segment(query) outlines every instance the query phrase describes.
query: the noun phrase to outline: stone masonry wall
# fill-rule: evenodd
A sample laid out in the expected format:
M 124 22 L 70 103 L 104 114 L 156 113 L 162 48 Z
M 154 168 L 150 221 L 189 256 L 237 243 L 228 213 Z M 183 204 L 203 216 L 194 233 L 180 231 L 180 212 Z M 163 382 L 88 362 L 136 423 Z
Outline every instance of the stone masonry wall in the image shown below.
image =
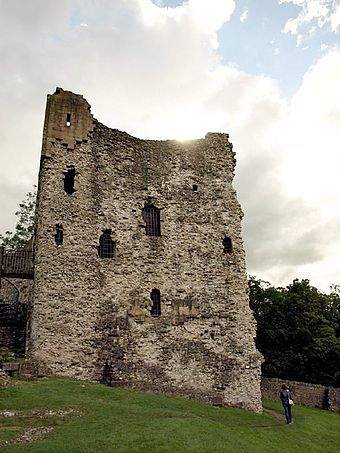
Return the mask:
M 322 385 L 306 383 L 294 381 L 286 381 L 276 378 L 266 378 L 262 377 L 261 386 L 262 395 L 263 399 L 274 400 L 274 401 L 279 399 L 279 394 L 282 383 L 287 383 L 291 391 L 294 402 L 301 405 L 312 407 L 316 407 L 336 411 L 340 411 L 340 389 L 338 388 L 324 386 Z
M 207 402 L 220 399 L 223 404 L 261 411 L 260 378 L 260 356 L 254 345 L 255 325 L 249 306 L 244 254 L 241 236 L 241 210 L 232 185 L 235 163 L 235 157 L 226 134 L 207 134 L 206 138 L 187 142 L 139 140 L 125 133 L 108 128 L 92 118 L 87 102 L 80 96 L 58 89 L 47 109 L 38 194 L 36 241 L 35 294 L 29 351 L 31 359 L 46 365 L 51 373 L 85 379 L 100 379 L 105 363 L 111 364 L 113 384 L 194 398 Z M 147 236 L 142 211 L 149 202 L 161 210 L 161 237 Z M 102 259 L 98 254 L 99 237 L 107 229 L 112 230 L 112 238 L 116 244 L 114 257 Z M 151 317 L 151 291 L 155 288 L 160 291 L 161 317 Z M 75 193 L 67 194 L 64 189 L 64 173 L 71 168 L 75 170 Z M 72 136 L 72 127 L 76 128 L 78 138 L 71 147 L 62 138 L 62 132 Z M 56 225 L 63 225 L 63 244 L 58 246 L 55 241 Z M 223 240 L 226 236 L 232 239 L 232 252 L 224 253 Z M 66 124 L 66 113 L 71 113 L 71 125 Z M 51 113 L 52 107 L 61 114 Z M 56 125 L 47 124 L 52 118 Z

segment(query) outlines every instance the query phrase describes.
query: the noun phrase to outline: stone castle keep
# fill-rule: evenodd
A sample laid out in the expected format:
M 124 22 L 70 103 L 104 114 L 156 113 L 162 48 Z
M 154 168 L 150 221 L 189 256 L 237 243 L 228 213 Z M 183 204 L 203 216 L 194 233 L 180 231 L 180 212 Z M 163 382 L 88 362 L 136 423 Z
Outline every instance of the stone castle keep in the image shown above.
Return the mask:
M 244 253 L 241 236 L 241 222 L 242 212 L 232 185 L 235 163 L 234 152 L 226 134 L 208 133 L 205 138 L 186 142 L 142 140 L 103 125 L 92 117 L 89 103 L 81 96 L 58 88 L 53 95 L 48 95 L 45 120 L 38 192 L 35 244 L 34 299 L 27 345 L 28 358 L 42 364 L 49 373 L 83 379 L 99 380 L 105 374 L 113 385 L 154 391 L 261 411 L 260 380 L 261 357 L 254 345 L 255 325 L 249 306 Z

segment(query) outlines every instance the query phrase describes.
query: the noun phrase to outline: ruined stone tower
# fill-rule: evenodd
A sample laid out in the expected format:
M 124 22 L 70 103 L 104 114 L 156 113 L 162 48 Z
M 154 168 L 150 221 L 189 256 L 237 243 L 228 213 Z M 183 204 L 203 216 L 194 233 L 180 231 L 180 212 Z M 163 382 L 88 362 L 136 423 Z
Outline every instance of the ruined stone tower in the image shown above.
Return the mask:
M 254 345 L 255 326 L 249 306 L 244 254 L 241 237 L 241 211 L 232 183 L 235 164 L 234 152 L 226 134 L 208 133 L 205 138 L 186 142 L 142 140 L 103 125 L 92 117 L 89 104 L 83 97 L 58 88 L 47 100 L 39 183 L 35 249 L 36 253 L 34 297 L 28 355 L 53 374 L 88 379 L 101 379 L 104 367 L 112 384 L 185 396 L 209 402 L 220 400 L 222 404 L 260 410 L 260 356 Z

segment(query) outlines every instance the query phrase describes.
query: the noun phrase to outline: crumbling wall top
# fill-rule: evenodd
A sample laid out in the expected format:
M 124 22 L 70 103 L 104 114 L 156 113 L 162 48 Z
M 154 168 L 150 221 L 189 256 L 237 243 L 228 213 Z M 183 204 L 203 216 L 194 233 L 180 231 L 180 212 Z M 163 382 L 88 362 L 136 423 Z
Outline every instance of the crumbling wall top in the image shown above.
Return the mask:
M 47 100 L 44 129 L 43 133 L 42 156 L 50 156 L 53 144 L 58 140 L 69 149 L 74 149 L 75 144 L 88 140 L 88 135 L 93 129 L 93 116 L 91 113 L 91 107 L 87 101 L 81 96 L 57 87 L 55 93 L 47 96 Z

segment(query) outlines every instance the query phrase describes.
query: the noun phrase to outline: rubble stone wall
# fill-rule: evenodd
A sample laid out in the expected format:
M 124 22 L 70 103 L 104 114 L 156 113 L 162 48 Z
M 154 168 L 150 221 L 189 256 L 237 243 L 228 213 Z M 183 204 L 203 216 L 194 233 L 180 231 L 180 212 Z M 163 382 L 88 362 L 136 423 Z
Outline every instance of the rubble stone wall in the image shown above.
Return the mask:
M 219 398 L 223 404 L 261 411 L 260 379 L 261 357 L 254 345 L 255 323 L 249 307 L 244 251 L 241 236 L 242 212 L 232 185 L 236 158 L 226 134 L 210 133 L 203 139 L 185 142 L 141 140 L 114 129 L 110 129 L 92 118 L 88 104 L 81 96 L 59 89 L 48 100 L 38 194 L 36 240 L 35 293 L 29 349 L 31 359 L 46 365 L 51 373 L 83 379 L 100 379 L 105 363 L 111 366 L 112 384 L 184 396 L 210 402 Z M 143 209 L 148 203 L 160 209 L 161 237 L 147 236 Z M 116 247 L 113 258 L 101 258 L 98 253 L 99 238 L 108 229 Z M 161 316 L 151 317 L 151 292 L 154 288 L 160 290 Z M 74 193 L 68 195 L 64 189 L 64 175 L 72 167 L 75 171 Z M 58 246 L 55 239 L 57 225 L 62 226 L 63 244 Z M 232 251 L 224 251 L 223 239 L 231 238 Z M 71 125 L 67 124 L 66 114 L 71 114 Z M 72 141 L 72 127 L 77 138 Z
M 262 377 L 261 384 L 262 398 L 270 400 L 279 400 L 279 394 L 281 386 L 284 382 L 288 385 L 295 403 L 305 406 L 312 407 L 316 407 L 324 409 L 329 409 L 335 411 L 340 411 L 340 389 L 316 384 L 306 383 L 294 381 L 284 381 L 283 379 L 275 378 L 268 378 Z

